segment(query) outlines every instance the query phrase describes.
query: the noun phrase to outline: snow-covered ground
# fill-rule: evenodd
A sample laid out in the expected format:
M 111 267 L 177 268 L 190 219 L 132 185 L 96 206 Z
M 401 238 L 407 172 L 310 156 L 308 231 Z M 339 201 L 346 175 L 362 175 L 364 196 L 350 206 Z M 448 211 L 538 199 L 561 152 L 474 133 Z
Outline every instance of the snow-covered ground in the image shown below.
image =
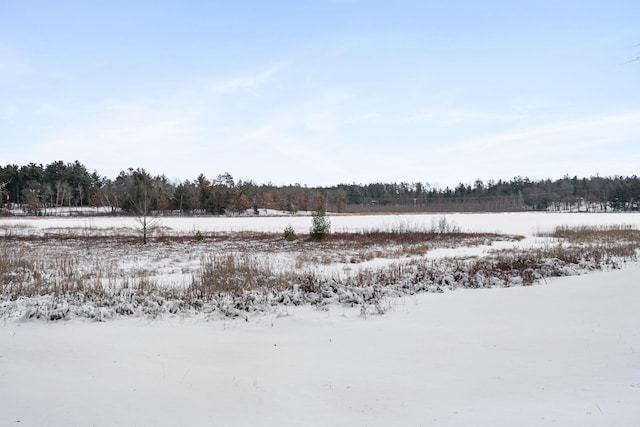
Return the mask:
M 551 231 L 557 226 L 594 225 L 627 225 L 640 226 L 640 213 L 542 213 L 524 212 L 522 213 L 448 214 L 347 215 L 329 215 L 333 232 L 358 232 L 372 230 L 397 230 L 401 229 L 426 230 L 437 228 L 443 219 L 450 226 L 454 226 L 465 232 L 499 232 L 507 234 L 528 234 Z M 309 216 L 282 216 L 234 217 L 223 216 L 221 217 L 159 217 L 159 224 L 166 233 L 229 232 L 252 231 L 282 233 L 285 227 L 291 225 L 297 233 L 308 233 L 311 223 Z M 138 219 L 134 217 L 12 217 L 0 218 L 0 237 L 3 233 L 26 234 L 37 234 L 47 230 L 62 230 L 66 229 L 83 230 L 88 233 L 98 230 L 113 229 L 136 229 L 140 227 Z
M 205 321 L 205 317 L 123 318 L 100 323 L 79 318 L 57 322 L 1 320 L 0 327 L 0 426 L 208 426 L 213 425 L 326 426 L 640 426 L 640 263 L 629 263 L 619 270 L 553 279 L 536 286 L 472 290 L 461 288 L 441 294 L 421 294 L 391 300 L 391 309 L 381 316 L 363 316 L 360 309 L 332 305 L 325 311 L 308 306 L 279 308 L 274 312 L 242 319 Z M 560 225 L 639 224 L 640 215 L 599 214 L 500 214 L 492 215 L 447 215 L 447 220 L 464 230 L 491 231 L 528 235 Z M 177 222 L 170 228 L 189 231 L 195 228 L 210 231 L 237 230 L 279 231 L 299 218 L 244 218 L 169 218 Z M 332 216 L 333 228 L 359 229 L 406 226 L 428 228 L 442 216 Z M 62 219 L 26 220 L 0 220 L 0 227 L 26 221 L 29 229 L 43 229 Z M 293 226 L 308 230 L 308 217 Z M 115 220 L 96 218 L 94 224 Z
M 333 307 L 327 313 L 307 307 L 289 309 L 277 315 L 241 321 L 202 322 L 197 319 L 170 319 L 159 321 L 129 319 L 100 323 L 81 321 L 48 324 L 39 322 L 9 323 L 0 328 L 0 426 L 208 426 L 212 425 L 327 426 L 640 426 L 640 309 L 639 265 L 634 264 L 617 271 L 550 280 L 546 285 L 492 290 L 459 290 L 443 294 L 428 294 L 397 300 L 394 309 L 384 316 L 362 318 L 357 310 Z

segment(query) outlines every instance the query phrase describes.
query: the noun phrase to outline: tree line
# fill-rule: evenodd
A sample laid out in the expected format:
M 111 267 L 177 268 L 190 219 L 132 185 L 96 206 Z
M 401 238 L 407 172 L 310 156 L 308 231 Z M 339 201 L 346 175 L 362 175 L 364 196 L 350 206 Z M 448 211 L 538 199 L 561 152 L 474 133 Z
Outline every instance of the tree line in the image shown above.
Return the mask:
M 634 175 L 630 177 L 619 176 L 582 178 L 565 176 L 559 179 L 531 180 L 520 176 L 509 180 L 483 181 L 442 188 L 425 183 L 415 182 L 355 184 L 341 184 L 329 187 L 308 187 L 299 184 L 280 186 L 235 180 L 229 173 L 222 173 L 211 179 L 201 173 L 195 180 L 171 181 L 164 175 L 153 176 L 142 168 L 128 168 L 112 179 L 101 175 L 96 171 L 89 172 L 85 165 L 77 161 L 70 163 L 58 161 L 45 165 L 32 163 L 21 166 L 10 164 L 0 168 L 0 205 L 6 209 L 17 205 L 32 214 L 51 214 L 63 207 L 101 207 L 103 212 L 111 214 L 136 214 L 145 213 L 197 215 L 211 214 L 215 215 L 251 212 L 258 215 L 268 209 L 289 212 L 323 210 L 340 213 L 345 212 L 363 213 L 368 212 L 494 212 L 536 210 L 638 211 L 640 207 L 640 178 Z

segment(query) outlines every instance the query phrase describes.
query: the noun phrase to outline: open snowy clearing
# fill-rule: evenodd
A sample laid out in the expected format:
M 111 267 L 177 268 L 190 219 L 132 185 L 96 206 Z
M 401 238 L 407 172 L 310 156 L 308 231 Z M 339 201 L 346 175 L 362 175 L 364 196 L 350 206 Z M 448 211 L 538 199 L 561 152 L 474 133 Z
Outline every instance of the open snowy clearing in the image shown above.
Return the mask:
M 448 223 L 457 227 L 464 232 L 480 232 L 528 235 L 539 232 L 547 232 L 558 226 L 589 225 L 593 226 L 614 225 L 640 225 L 640 218 L 638 214 L 630 213 L 543 213 L 524 212 L 520 213 L 472 214 L 400 214 L 378 215 L 330 215 L 333 232 L 358 232 L 371 230 L 428 229 L 437 224 L 444 218 Z M 280 216 L 232 217 L 160 217 L 159 224 L 165 233 L 226 232 L 252 231 L 274 233 L 282 233 L 285 227 L 291 225 L 297 233 L 308 233 L 311 223 L 309 216 Z M 38 234 L 48 231 L 72 230 L 76 232 L 83 230 L 88 233 L 111 229 L 122 230 L 135 230 L 141 226 L 135 217 L 48 217 L 40 218 L 6 217 L 0 219 L 0 235 L 13 234 Z
M 91 425 L 104 426 L 312 425 L 377 426 L 395 425 L 494 426 L 634 426 L 640 424 L 640 285 L 640 263 L 623 263 L 622 269 L 541 281 L 536 286 L 480 289 L 444 288 L 444 293 L 420 293 L 406 297 L 384 298 L 386 314 L 379 316 L 361 308 L 331 303 L 319 309 L 308 305 L 273 305 L 269 310 L 232 319 L 185 312 L 164 314 L 153 320 L 147 316 L 115 317 L 100 323 L 83 318 L 46 322 L 5 315 L 0 326 L 0 425 L 45 426 Z M 537 247 L 546 240 L 533 234 L 563 225 L 638 225 L 640 216 L 615 214 L 476 214 L 446 216 L 446 222 L 464 230 L 521 234 L 526 239 L 469 247 L 428 248 L 424 259 L 483 256 L 496 247 Z M 308 231 L 309 218 L 166 218 L 176 222 L 165 233 L 261 231 L 274 227 L 278 233 L 290 222 L 303 232 Z M 192 269 L 198 268 L 199 246 L 185 242 L 168 245 L 152 244 L 124 254 L 123 275 L 128 266 L 158 272 L 161 276 L 190 274 L 188 268 L 178 264 L 163 267 L 164 260 L 196 250 L 186 258 Z M 56 219 L 12 219 L 0 220 L 0 230 L 10 237 L 29 229 L 29 235 L 87 228 L 82 221 L 94 221 L 91 231 L 125 227 L 126 218 Z M 334 231 L 339 220 L 346 231 L 410 227 L 424 230 L 439 222 L 443 215 L 401 216 L 331 217 Z M 42 257 L 54 250 L 70 251 L 74 244 L 50 238 L 40 241 L 7 240 L 9 245 L 19 244 Z M 77 245 L 90 266 L 109 253 L 83 243 Z M 292 246 L 303 249 L 278 251 L 276 258 L 286 267 L 292 256 L 303 256 L 307 246 Z M 322 268 L 353 264 L 332 259 Z M 367 262 L 385 264 L 389 260 L 377 258 Z
M 362 318 L 357 309 L 334 307 L 325 312 L 306 307 L 290 308 L 280 314 L 241 321 L 202 322 L 198 319 L 129 319 L 100 323 L 76 320 L 69 323 L 7 322 L 0 330 L 0 425 L 43 426 L 165 426 L 254 425 L 417 426 L 635 426 L 640 424 L 640 287 L 638 281 L 640 266 L 635 262 L 621 270 L 552 280 L 543 285 L 505 289 L 463 290 L 398 299 L 388 315 Z

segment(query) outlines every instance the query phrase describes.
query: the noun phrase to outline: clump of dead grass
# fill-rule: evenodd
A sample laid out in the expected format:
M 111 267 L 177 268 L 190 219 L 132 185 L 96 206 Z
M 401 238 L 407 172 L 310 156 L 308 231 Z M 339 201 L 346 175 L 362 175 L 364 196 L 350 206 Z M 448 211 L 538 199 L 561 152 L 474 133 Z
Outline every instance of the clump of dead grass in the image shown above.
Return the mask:
M 202 259 L 200 271 L 193 278 L 188 293 L 191 298 L 204 299 L 223 294 L 231 294 L 238 295 L 244 292 L 259 289 L 277 290 L 289 287 L 296 276 L 284 272 L 267 259 L 259 257 L 246 253 L 229 253 L 225 254 L 211 254 Z
M 592 244 L 598 242 L 629 242 L 640 245 L 640 230 L 629 225 L 614 225 L 610 226 L 576 226 L 578 227 L 562 226 L 556 227 L 554 231 L 549 233 L 541 233 L 539 236 L 563 239 L 571 243 L 587 243 Z
M 55 250 L 47 251 L 46 255 L 36 250 L 31 250 L 27 247 L 16 247 L 9 245 L 0 245 L 0 295 L 5 299 L 13 300 L 22 297 L 31 297 L 47 295 L 55 298 L 72 295 L 82 295 L 88 298 L 102 297 L 110 293 L 126 290 L 131 293 L 144 294 L 152 293 L 157 291 L 157 287 L 147 271 L 133 271 L 127 276 L 122 275 L 115 269 L 115 264 L 99 256 L 95 257 L 89 262 L 76 252 L 70 253 Z

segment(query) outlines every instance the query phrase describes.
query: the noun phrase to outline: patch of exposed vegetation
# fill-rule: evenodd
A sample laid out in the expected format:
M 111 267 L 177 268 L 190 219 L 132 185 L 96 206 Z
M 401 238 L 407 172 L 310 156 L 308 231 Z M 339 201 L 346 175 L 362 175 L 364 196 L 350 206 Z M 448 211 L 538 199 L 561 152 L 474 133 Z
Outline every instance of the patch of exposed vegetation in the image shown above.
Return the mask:
M 312 304 L 321 308 L 331 303 L 361 306 L 364 313 L 382 313 L 389 307 L 389 298 L 421 292 L 441 292 L 459 287 L 475 288 L 529 285 L 548 277 L 579 274 L 593 270 L 619 268 L 623 262 L 636 260 L 640 246 L 640 231 L 627 227 L 562 227 L 544 236 L 556 239 L 556 243 L 528 250 L 516 249 L 493 251 L 481 257 L 455 258 L 428 258 L 423 255 L 435 247 L 454 247 L 490 244 L 495 241 L 516 241 L 520 237 L 489 234 L 421 232 L 386 232 L 374 231 L 358 234 L 334 233 L 319 242 L 301 239 L 292 244 L 278 235 L 259 233 L 201 235 L 202 239 L 194 239 L 193 235 L 159 241 L 152 245 L 141 245 L 134 240 L 87 236 L 68 239 L 33 237 L 3 239 L 0 244 L 0 315 L 5 316 L 54 320 L 81 316 L 99 320 L 115 316 L 137 315 L 152 316 L 195 313 L 224 316 L 243 316 L 252 311 L 266 312 L 280 305 Z M 349 266 L 373 259 L 385 259 L 383 263 L 351 270 Z
M 563 226 L 557 227 L 552 233 L 540 233 L 539 235 L 545 237 L 551 237 L 565 240 L 574 244 L 585 243 L 592 244 L 597 242 L 602 243 L 613 242 L 617 243 L 624 242 L 628 242 L 637 245 L 640 241 L 640 230 L 636 229 L 629 225 L 615 225 L 613 226 L 581 226 L 575 227 Z

